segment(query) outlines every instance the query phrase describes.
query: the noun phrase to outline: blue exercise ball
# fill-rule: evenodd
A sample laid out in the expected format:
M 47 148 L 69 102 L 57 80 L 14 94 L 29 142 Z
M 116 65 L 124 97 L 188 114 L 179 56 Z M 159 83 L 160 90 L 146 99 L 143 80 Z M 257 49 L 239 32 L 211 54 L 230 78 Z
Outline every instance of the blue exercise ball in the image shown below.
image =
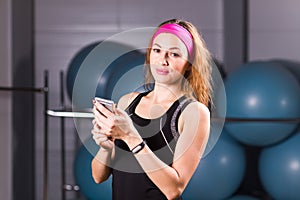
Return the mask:
M 94 157 L 94 156 L 99 149 L 99 146 L 95 143 L 93 139 L 89 137 L 85 142 L 78 150 L 75 158 L 73 168 L 74 166 L 74 175 L 76 184 L 79 186 L 81 194 L 88 200 L 111 200 L 112 198 L 112 180 L 111 176 L 108 180 L 100 184 L 96 184 L 93 179 L 92 174 L 91 167 L 91 163 Z M 88 151 L 87 149 L 86 147 L 88 147 Z
M 245 171 L 246 161 L 245 152 L 243 146 L 231 138 L 226 132 L 222 132 L 221 136 L 215 146 L 209 154 L 205 158 L 201 159 L 200 163 L 183 194 L 183 199 L 194 200 L 202 199 L 217 200 L 224 199 L 232 195 L 238 188 L 241 183 L 244 176 Z
M 74 108 L 79 109 L 92 108 L 92 99 L 96 96 L 112 99 L 112 94 L 115 87 L 119 80 L 126 74 L 132 78 L 126 82 L 127 90 L 123 90 L 124 93 L 133 91 L 144 84 L 144 78 L 143 67 L 146 55 L 134 47 L 121 43 L 113 41 L 104 41 L 95 43 L 88 45 L 79 51 L 71 61 L 67 71 L 67 92 Z M 122 94 L 117 94 L 114 100 L 117 101 Z
M 292 119 L 300 117 L 300 86 L 293 74 L 280 64 L 273 62 L 258 61 L 244 64 L 236 70 L 228 75 L 225 81 L 225 85 L 227 100 L 227 109 L 226 118 L 240 118 L 248 120 L 255 119 Z M 227 121 L 225 124 L 225 128 L 232 137 L 245 144 L 256 146 L 267 146 L 281 141 L 291 135 L 296 128 L 298 124 L 297 122 L 272 122 L 268 121 L 240 122 L 231 122 Z
M 300 83 L 300 62 L 298 62 L 293 60 L 281 59 L 273 59 L 275 60 L 271 60 L 271 62 L 279 63 L 285 67 L 287 69 L 295 76 L 299 83 Z
M 300 199 L 300 131 L 299 131 L 286 140 L 276 145 L 263 149 L 260 156 L 259 161 L 259 172 L 262 184 L 265 189 L 270 196 L 277 200 L 296 199 Z
M 101 83 L 97 88 L 96 95 L 104 97 L 109 98 L 117 102 L 123 95 L 140 89 L 144 84 L 144 69 L 145 55 L 139 51 L 135 50 L 127 53 L 121 56 L 110 65 L 103 73 L 99 81 L 99 85 Z
M 70 100 L 71 99 L 72 99 L 73 86 L 79 69 L 84 60 L 87 56 L 100 42 L 94 42 L 84 47 L 78 52 L 75 55 L 71 60 L 68 66 L 67 72 L 66 75 L 66 82 L 67 94 Z
M 210 123 L 210 132 L 207 144 L 202 158 L 206 157 L 214 147 L 218 140 L 221 134 L 224 127 L 225 118 L 226 114 L 226 94 L 224 84 L 224 79 L 226 75 L 222 65 L 215 60 L 214 59 L 214 63 L 212 63 L 212 97 L 208 107 L 210 111 L 211 116 L 213 119 L 217 118 L 218 120 L 211 120 Z

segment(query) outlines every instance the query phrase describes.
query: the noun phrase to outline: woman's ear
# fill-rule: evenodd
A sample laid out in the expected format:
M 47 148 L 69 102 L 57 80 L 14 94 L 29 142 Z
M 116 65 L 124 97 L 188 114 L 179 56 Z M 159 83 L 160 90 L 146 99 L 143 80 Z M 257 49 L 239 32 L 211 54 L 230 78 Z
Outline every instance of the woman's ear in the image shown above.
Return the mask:
M 186 70 L 184 71 L 188 72 L 186 71 L 191 71 L 192 67 L 192 65 L 189 61 L 186 65 Z
M 185 70 L 184 77 L 187 78 L 191 72 L 192 66 L 192 64 L 188 62 Z

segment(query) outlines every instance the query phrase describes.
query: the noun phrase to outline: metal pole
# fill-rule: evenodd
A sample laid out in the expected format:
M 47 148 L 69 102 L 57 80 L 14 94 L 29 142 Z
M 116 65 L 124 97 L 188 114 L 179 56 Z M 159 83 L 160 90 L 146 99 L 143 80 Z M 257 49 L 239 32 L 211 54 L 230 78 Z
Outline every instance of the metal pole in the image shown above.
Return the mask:
M 36 92 L 40 93 L 44 92 L 44 88 L 31 88 L 27 87 L 29 88 L 23 87 L 7 87 L 1 86 L 0 89 L 0 91 L 5 91 L 20 92 Z
M 48 107 L 48 91 L 49 93 L 48 86 L 48 72 L 47 69 L 44 73 L 44 198 L 42 199 L 47 200 L 48 198 L 48 117 L 47 113 Z
M 60 118 L 61 124 L 61 178 L 62 200 L 65 200 L 66 198 L 66 190 L 65 186 L 66 182 L 65 173 L 65 164 L 66 166 L 65 159 L 65 118 L 63 117 Z M 61 109 L 65 109 L 64 90 L 64 86 L 63 88 L 64 82 L 64 74 L 62 70 L 60 73 L 60 99 Z

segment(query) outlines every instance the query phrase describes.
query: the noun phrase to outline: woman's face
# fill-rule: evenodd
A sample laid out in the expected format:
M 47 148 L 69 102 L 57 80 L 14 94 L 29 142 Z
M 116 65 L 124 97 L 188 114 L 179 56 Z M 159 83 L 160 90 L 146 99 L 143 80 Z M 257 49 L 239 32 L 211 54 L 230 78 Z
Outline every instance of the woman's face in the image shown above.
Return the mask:
M 168 84 L 172 84 L 181 83 L 184 74 L 188 63 L 188 52 L 186 47 L 180 39 L 174 35 L 169 33 L 160 33 L 153 41 L 152 48 L 150 54 L 150 69 L 155 81 L 159 83 Z

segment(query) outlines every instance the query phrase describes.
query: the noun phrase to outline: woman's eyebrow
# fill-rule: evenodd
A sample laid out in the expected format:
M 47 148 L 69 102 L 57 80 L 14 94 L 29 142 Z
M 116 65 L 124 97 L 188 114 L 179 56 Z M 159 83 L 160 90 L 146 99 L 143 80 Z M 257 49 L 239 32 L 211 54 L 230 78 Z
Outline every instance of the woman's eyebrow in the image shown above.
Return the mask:
M 177 50 L 181 51 L 181 49 L 177 47 L 172 47 L 168 49 L 171 50 Z
M 176 47 L 172 47 L 168 49 L 171 50 L 179 50 L 180 52 L 180 48 Z M 162 48 L 161 45 L 160 45 L 156 43 L 154 43 L 153 46 L 159 46 L 157 47 Z
M 155 45 L 161 48 L 161 46 L 159 44 L 155 43 L 152 45 L 155 46 Z

